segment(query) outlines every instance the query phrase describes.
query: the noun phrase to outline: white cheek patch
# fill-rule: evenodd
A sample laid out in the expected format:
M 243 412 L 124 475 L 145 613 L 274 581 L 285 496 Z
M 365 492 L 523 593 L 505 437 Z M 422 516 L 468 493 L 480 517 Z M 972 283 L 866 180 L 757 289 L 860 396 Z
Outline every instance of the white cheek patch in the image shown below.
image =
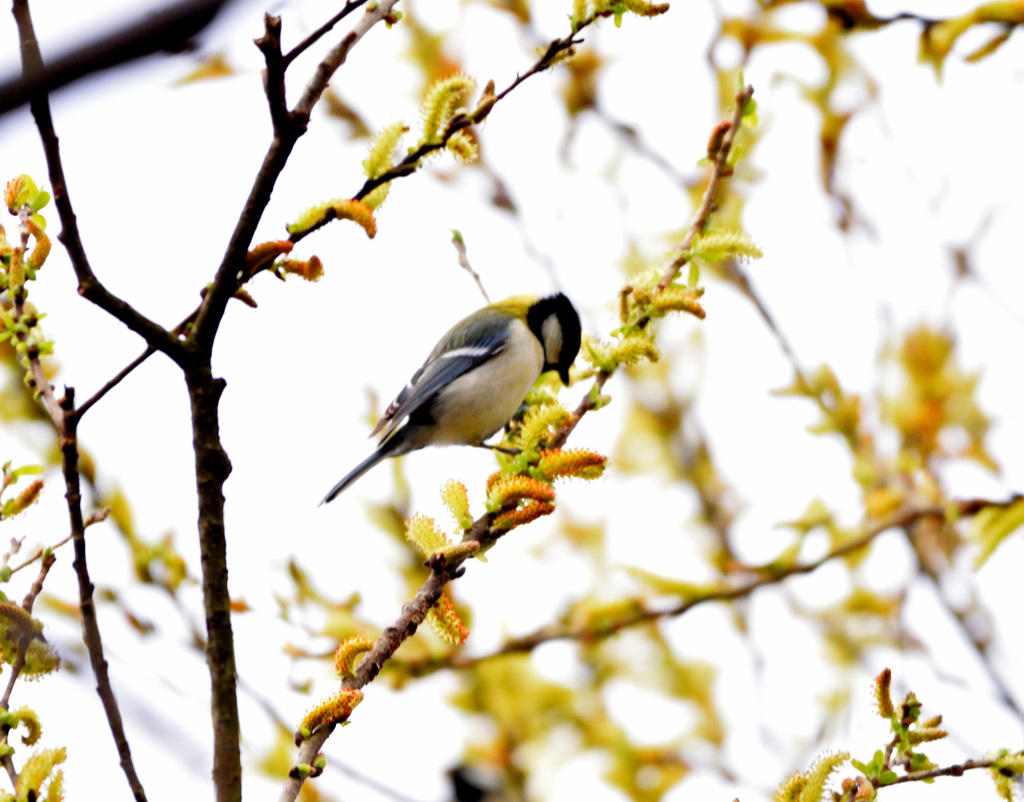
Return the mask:
M 544 321 L 541 327 L 542 338 L 544 347 L 545 357 L 545 361 L 549 364 L 557 364 L 561 355 L 563 341 L 562 330 L 560 323 L 555 315 L 549 315 Z

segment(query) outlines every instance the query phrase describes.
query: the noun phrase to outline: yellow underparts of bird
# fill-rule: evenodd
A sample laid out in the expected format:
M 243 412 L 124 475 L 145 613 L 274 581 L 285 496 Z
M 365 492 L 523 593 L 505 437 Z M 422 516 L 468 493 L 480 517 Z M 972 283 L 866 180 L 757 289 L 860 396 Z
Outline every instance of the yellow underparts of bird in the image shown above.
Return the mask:
M 544 297 L 516 296 L 485 306 L 455 324 L 434 347 L 429 356 L 390 405 L 370 435 L 382 434 L 376 450 L 346 475 L 321 499 L 321 504 L 329 502 L 381 460 L 433 445 L 480 445 L 508 423 L 541 373 L 555 369 L 566 386 L 569 382 L 569 370 L 580 350 L 581 330 L 578 312 L 562 292 Z

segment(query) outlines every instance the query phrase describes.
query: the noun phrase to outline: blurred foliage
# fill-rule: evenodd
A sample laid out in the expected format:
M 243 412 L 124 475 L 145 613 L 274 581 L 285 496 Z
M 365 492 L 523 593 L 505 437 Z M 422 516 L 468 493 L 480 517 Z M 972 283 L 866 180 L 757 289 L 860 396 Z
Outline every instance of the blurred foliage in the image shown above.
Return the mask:
M 817 639 L 796 645 L 791 672 L 818 650 L 836 670 L 836 684 L 818 706 L 822 719 L 836 719 L 864 699 L 843 683 L 883 650 L 924 653 L 927 649 L 906 626 L 908 598 L 923 581 L 931 585 L 981 663 L 991 671 L 988 615 L 973 584 L 954 598 L 944 594 L 945 580 L 971 557 L 980 567 L 1024 522 L 1024 501 L 954 499 L 943 485 L 942 470 L 966 461 L 989 473 L 999 470 L 986 444 L 991 422 L 977 401 L 978 375 L 961 366 L 955 333 L 925 323 L 894 335 L 878 359 L 880 381 L 872 398 L 849 390 L 828 364 L 807 369 L 784 347 L 793 378 L 777 394 L 815 410 L 809 433 L 844 450 L 859 507 L 853 520 L 826 499 L 813 499 L 776 525 L 788 541 L 768 561 L 750 564 L 735 550 L 735 524 L 743 509 L 743 489 L 729 486 L 695 410 L 702 383 L 682 368 L 701 361 L 701 342 L 658 339 L 673 321 L 696 327 L 705 314 L 701 293 L 732 285 L 762 314 L 767 331 L 779 333 L 745 275 L 742 260 L 757 258 L 761 249 L 742 230 L 745 193 L 758 176 L 750 162 L 761 137 L 755 104 L 746 110 L 732 175 L 719 192 L 710 224 L 684 254 L 686 271 L 658 290 L 665 266 L 635 250 L 621 267 L 630 280 L 618 298 L 619 328 L 588 339 L 572 378 L 578 382 L 615 375 L 615 384 L 593 384 L 591 415 L 613 400 L 627 410 L 609 461 L 611 481 L 667 482 L 688 500 L 683 509 L 654 509 L 658 523 L 699 539 L 703 556 L 699 567 L 659 561 L 655 568 L 611 564 L 605 522 L 581 521 L 559 510 L 551 535 L 536 548 L 537 557 L 555 560 L 569 546 L 587 583 L 542 627 L 482 655 L 467 656 L 456 644 L 420 630 L 407 641 L 379 678 L 395 689 L 442 669 L 455 672 L 454 706 L 484 726 L 469 741 L 452 778 L 491 778 L 477 798 L 518 800 L 545 797 L 550 790 L 533 784 L 540 767 L 598 753 L 605 782 L 637 802 L 660 801 L 698 766 L 731 781 L 743 770 L 726 764 L 730 729 L 715 664 L 688 657 L 669 629 L 700 601 L 725 607 L 731 635 L 747 642 L 754 625 L 743 599 L 756 589 L 803 572 L 817 553 L 836 571 L 837 600 L 816 605 L 783 593 L 782 604 Z M 721 118 L 728 119 L 736 90 L 736 69 L 715 64 L 716 45 L 728 39 L 742 50 L 741 67 L 786 42 L 808 47 L 825 69 L 820 83 L 785 74 L 816 113 L 820 184 L 835 204 L 835 226 L 848 232 L 859 217 L 852 198 L 841 189 L 843 136 L 863 106 L 849 103 L 851 84 L 868 104 L 878 89 L 851 44 L 897 23 L 919 27 L 919 59 L 940 77 L 960 38 L 979 27 L 986 41 L 961 58 L 972 64 L 994 54 L 1024 20 L 1024 3 L 992 1 L 945 20 L 905 13 L 880 18 L 860 0 L 802 0 L 823 12 L 816 30 L 786 28 L 784 11 L 794 0 L 763 0 L 721 15 L 708 49 Z M 470 501 L 509 518 L 513 526 L 555 512 L 554 478 L 595 478 L 605 470 L 605 458 L 587 448 L 565 452 L 545 447 L 573 417 L 542 378 L 502 441 L 522 453 L 505 457 L 483 494 L 448 485 L 445 500 L 459 531 L 471 529 Z M 493 83 L 475 100 L 475 81 L 464 74 L 457 36 L 427 25 L 428 3 L 409 3 L 400 22 L 423 101 L 417 144 L 441 144 L 482 171 L 490 170 L 480 149 L 487 139 L 474 129 L 447 130 L 470 107 L 482 123 L 495 96 Z M 336 643 L 356 643 L 360 652 L 382 634 L 355 592 L 343 597 L 317 584 L 298 556 L 287 567 L 287 589 L 277 593 L 278 614 L 297 634 L 283 650 L 296 661 L 330 661 Z M 935 718 L 920 720 L 920 704 L 912 693 L 895 704 L 887 671 L 875 679 L 875 702 L 893 737 L 867 761 L 853 760 L 835 798 L 870 799 L 897 779 L 939 768 L 921 750 L 922 744 L 946 737 Z M 137 581 L 175 598 L 193 575 L 169 534 L 140 533 L 129 500 L 85 451 L 81 471 L 90 488 L 89 511 L 106 518 L 123 539 Z M 601 84 L 616 66 L 589 35 L 556 70 L 569 138 L 585 115 L 602 116 Z M 14 430 L 44 431 L 39 459 L 47 469 L 59 465 L 60 453 L 20 362 L 15 337 L 0 342 L 0 418 Z M 329 114 L 344 125 L 346 137 L 367 140 L 366 179 L 385 178 L 405 154 L 401 139 L 411 128 L 398 121 L 375 133 L 361 110 L 333 89 L 324 96 Z M 686 709 L 675 735 L 655 744 L 636 736 L 611 703 L 623 687 L 642 688 L 669 716 Z M 305 234 L 329 219 L 349 219 L 373 236 L 390 179 L 358 199 L 336 199 L 311 206 L 290 231 Z M 399 460 L 393 499 L 367 509 L 372 523 L 398 543 L 427 519 L 415 517 Z M 821 799 L 850 755 L 833 751 L 782 783 L 777 799 Z M 870 573 L 876 534 L 896 532 L 917 562 L 895 585 L 879 590 Z M 650 3 L 602 2 L 566 4 L 574 25 L 591 15 L 611 29 L 626 13 L 650 13 Z M 494 9 L 533 43 L 535 4 L 524 0 L 477 0 L 473 5 Z M 571 681 L 550 679 L 531 652 L 553 639 L 570 642 Z M 1019 755 L 1004 749 L 987 759 L 999 796 L 1009 799 L 1023 769 Z M 451 544 L 416 538 L 423 554 L 408 549 L 397 568 L 410 597 L 425 577 L 422 558 Z M 40 752 L 31 798 L 59 797 L 61 752 Z M 457 582 L 447 590 L 439 628 L 473 626 L 473 600 L 461 597 Z M 261 769 L 279 778 L 292 767 L 289 729 L 275 721 L 278 737 L 261 762 Z M 358 700 L 345 696 L 313 708 L 303 725 L 309 730 L 345 719 Z M 644 143 L 642 126 L 609 122 L 626 147 L 660 165 L 669 161 Z M 180 83 L 189 84 L 234 73 L 224 55 L 206 56 Z M 129 612 L 131 588 L 100 588 L 99 599 L 122 605 L 141 637 L 157 630 Z M 698 208 L 708 180 L 704 171 L 681 178 L 680 198 Z M 313 260 L 252 266 L 316 278 L 322 266 Z M 36 499 L 39 489 L 3 501 L 2 518 L 21 513 Z M 492 173 L 494 204 L 512 215 L 518 212 Z M 663 239 L 674 247 L 686 233 L 683 219 Z M 296 678 L 293 690 L 308 694 L 314 681 Z M 24 474 L 4 468 L 4 490 Z M 47 609 L 76 614 L 54 596 Z M 714 160 L 710 153 L 687 154 L 705 167 Z M 1022 716 L 1009 693 L 1003 693 L 1011 715 Z M 7 619 L 27 625 L 7 601 Z M 58 372 L 55 361 L 43 360 L 48 376 Z M 748 710 L 751 731 L 764 725 Z M 309 799 L 324 789 L 306 784 Z M 551 467 L 578 460 L 559 474 Z

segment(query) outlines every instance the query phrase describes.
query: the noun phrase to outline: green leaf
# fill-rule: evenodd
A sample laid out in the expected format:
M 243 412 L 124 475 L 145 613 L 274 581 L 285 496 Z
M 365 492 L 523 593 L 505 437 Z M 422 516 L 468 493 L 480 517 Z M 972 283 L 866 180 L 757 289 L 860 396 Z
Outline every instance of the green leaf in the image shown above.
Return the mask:
M 889 769 L 881 773 L 878 777 L 878 781 L 880 785 L 888 785 L 894 783 L 898 778 L 897 774 Z
M 30 207 L 33 213 L 37 212 L 46 206 L 50 199 L 50 194 L 44 191 L 40 191 L 30 202 Z
M 698 286 L 700 279 L 700 268 L 694 259 L 689 262 L 689 268 L 687 284 L 688 287 L 693 288 Z

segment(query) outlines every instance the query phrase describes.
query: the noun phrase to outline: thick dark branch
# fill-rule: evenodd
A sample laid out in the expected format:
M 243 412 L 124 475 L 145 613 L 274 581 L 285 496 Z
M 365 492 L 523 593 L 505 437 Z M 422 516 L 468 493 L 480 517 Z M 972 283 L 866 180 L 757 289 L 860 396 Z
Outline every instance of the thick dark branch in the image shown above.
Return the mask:
M 207 25 L 227 0 L 186 0 L 174 6 L 145 15 L 142 19 L 96 41 L 85 45 L 33 72 L 0 84 L 0 115 L 83 77 L 160 51 L 179 51 L 185 48 L 190 39 Z
M 225 385 L 223 380 L 213 378 L 209 363 L 205 362 L 185 372 L 191 405 L 199 513 L 198 520 L 207 639 L 206 653 L 211 682 L 211 703 L 214 739 L 213 777 L 218 802 L 241 802 L 240 732 L 236 691 L 236 669 L 229 593 L 223 486 L 232 468 L 220 441 L 218 404 Z
M 68 388 L 63 399 L 58 402 L 36 356 L 30 356 L 30 367 L 34 381 L 57 431 L 61 450 L 71 531 L 75 553 L 74 568 L 78 577 L 83 635 L 97 683 L 97 688 L 120 759 L 121 765 L 136 800 L 145 802 L 145 794 L 134 767 L 118 706 L 110 684 L 93 602 L 93 588 L 86 563 L 85 523 L 82 513 L 76 424 L 73 389 Z M 167 332 L 106 291 L 95 278 L 88 264 L 77 229 L 76 219 L 68 197 L 58 145 L 47 98 L 44 94 L 33 97 L 31 105 L 45 150 L 55 200 L 63 227 L 61 238 L 67 248 L 78 277 L 81 292 L 146 338 L 150 345 L 168 348 L 169 342 L 175 346 L 174 352 L 180 355 L 181 347 Z M 31 18 L 27 0 L 14 0 L 13 11 L 18 26 L 24 74 L 29 80 L 42 74 L 43 65 Z M 21 312 L 21 297 L 15 301 L 19 316 Z M 25 599 L 30 605 L 34 596 Z
M 263 73 L 264 90 L 267 97 L 275 137 L 287 136 L 290 117 L 287 106 L 285 84 L 285 74 L 286 66 L 281 50 L 281 19 L 266 13 L 264 17 L 265 34 L 254 42 L 263 54 L 266 67 Z

